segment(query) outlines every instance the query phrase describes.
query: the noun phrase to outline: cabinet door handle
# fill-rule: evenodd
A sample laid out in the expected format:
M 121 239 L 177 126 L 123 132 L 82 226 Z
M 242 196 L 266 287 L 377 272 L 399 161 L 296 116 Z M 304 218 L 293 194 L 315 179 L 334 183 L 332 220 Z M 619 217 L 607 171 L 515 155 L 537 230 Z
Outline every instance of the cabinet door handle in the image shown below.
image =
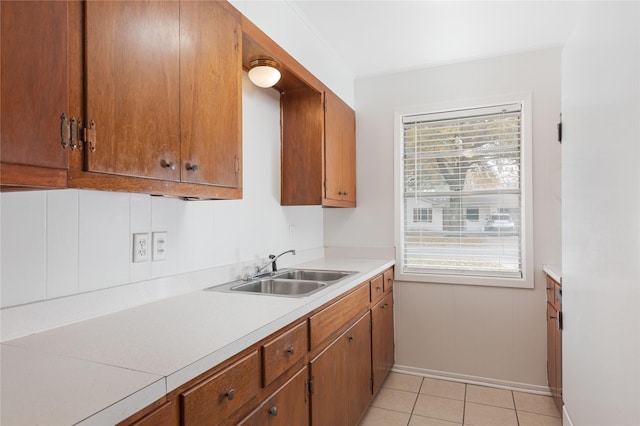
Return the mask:
M 348 341 L 351 342 L 354 340 L 354 337 L 350 335 L 349 337 L 348 335 Z
M 286 351 L 286 353 L 290 355 L 294 355 L 295 350 L 293 345 L 289 347 Z
M 225 395 L 226 399 L 230 401 L 234 399 L 235 397 L 235 389 L 231 388 Z
M 186 167 L 186 169 L 191 171 L 195 173 L 198 172 L 199 168 L 200 167 L 196 164 L 193 164 L 187 163 L 185 167 Z
M 164 168 L 168 168 L 172 170 L 175 170 L 175 162 L 167 162 L 167 161 L 163 159 L 161 162 L 161 166 Z
M 277 406 L 274 406 L 269 409 L 269 414 L 274 417 L 278 415 L 278 410 Z

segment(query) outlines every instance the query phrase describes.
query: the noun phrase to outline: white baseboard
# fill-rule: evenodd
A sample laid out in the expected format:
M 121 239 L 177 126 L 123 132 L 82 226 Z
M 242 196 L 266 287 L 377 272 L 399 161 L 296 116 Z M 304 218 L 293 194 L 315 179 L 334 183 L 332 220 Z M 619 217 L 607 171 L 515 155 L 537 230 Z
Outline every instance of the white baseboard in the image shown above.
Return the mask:
M 563 426 L 573 426 L 573 422 L 571 420 L 567 410 L 566 405 L 563 405 L 563 411 L 562 409 L 563 415 Z
M 551 394 L 550 390 L 547 386 L 543 386 L 517 382 L 508 381 L 490 378 L 439 371 L 419 368 L 395 364 L 392 369 L 393 372 L 401 373 L 446 380 L 486 386 L 510 390 L 550 396 Z

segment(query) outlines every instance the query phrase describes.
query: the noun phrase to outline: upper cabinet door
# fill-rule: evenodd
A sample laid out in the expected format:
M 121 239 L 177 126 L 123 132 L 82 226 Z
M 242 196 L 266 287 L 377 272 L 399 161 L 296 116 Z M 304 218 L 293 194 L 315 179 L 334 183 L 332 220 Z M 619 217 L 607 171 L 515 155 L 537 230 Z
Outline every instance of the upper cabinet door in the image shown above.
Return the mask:
M 97 139 L 95 151 L 87 150 L 85 167 L 88 171 L 176 181 L 180 179 L 180 120 L 179 67 L 180 37 L 180 4 L 176 1 L 88 1 L 86 5 L 85 49 L 86 75 L 85 93 L 86 99 L 86 115 L 84 127 L 94 121 Z
M 31 2 L 2 0 L 0 9 L 1 19 L 1 115 L 0 120 L 2 175 L 2 184 L 20 184 L 57 187 L 66 186 L 66 170 L 68 166 L 68 152 L 61 146 L 61 114 L 68 114 L 69 103 L 68 92 L 68 32 L 67 28 L 68 6 L 64 1 L 51 1 Z M 30 168 L 23 176 L 13 173 L 21 171 L 20 166 L 35 166 L 39 169 Z
M 241 127 L 242 66 L 240 16 L 221 3 L 213 2 L 183 2 L 180 6 L 180 88 L 182 156 L 181 178 L 183 182 L 207 184 L 237 188 L 241 186 L 241 148 L 242 144 Z
M 355 207 L 356 197 L 355 171 L 356 166 L 355 149 L 355 112 L 337 96 L 329 91 L 325 91 L 325 193 L 323 205 L 349 207 Z

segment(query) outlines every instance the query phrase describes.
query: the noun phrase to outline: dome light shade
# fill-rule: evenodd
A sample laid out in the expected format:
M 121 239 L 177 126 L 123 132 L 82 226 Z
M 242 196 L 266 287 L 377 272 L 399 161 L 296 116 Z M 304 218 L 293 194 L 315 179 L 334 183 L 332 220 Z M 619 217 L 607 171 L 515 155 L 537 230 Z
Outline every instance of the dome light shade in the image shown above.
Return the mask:
M 251 61 L 249 67 L 248 76 L 252 83 L 259 87 L 266 88 L 272 87 L 274 85 L 280 80 L 281 74 L 278 69 L 278 65 L 274 60 L 259 58 Z

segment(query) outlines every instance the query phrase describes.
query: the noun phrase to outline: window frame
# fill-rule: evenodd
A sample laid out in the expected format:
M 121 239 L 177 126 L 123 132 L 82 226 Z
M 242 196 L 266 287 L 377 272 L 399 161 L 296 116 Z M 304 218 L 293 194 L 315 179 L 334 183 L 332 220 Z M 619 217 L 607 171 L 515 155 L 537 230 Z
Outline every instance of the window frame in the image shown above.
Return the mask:
M 488 286 L 495 287 L 534 288 L 533 205 L 533 174 L 532 107 L 531 93 L 517 93 L 515 94 L 401 107 L 394 108 L 394 218 L 396 258 L 395 278 L 400 281 Z M 428 273 L 408 273 L 403 271 L 403 241 L 404 229 L 403 188 L 404 176 L 402 152 L 403 138 L 403 116 L 461 111 L 463 110 L 488 107 L 509 103 L 520 103 L 522 107 L 521 112 L 521 193 L 520 208 L 521 212 L 520 223 L 524 224 L 520 229 L 521 235 L 522 277 L 476 276 L 465 275 Z

